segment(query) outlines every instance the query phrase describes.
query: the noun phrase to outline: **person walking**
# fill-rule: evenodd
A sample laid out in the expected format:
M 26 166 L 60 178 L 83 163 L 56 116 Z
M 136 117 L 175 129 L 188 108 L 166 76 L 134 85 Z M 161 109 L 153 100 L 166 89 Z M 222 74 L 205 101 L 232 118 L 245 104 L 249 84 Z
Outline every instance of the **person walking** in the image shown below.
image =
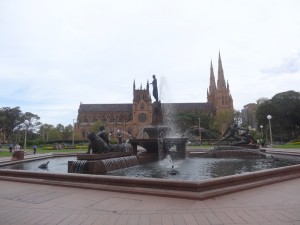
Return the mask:
M 13 146 L 14 145 L 10 143 L 9 146 L 9 152 L 12 153 Z
M 36 154 L 37 146 L 35 144 L 33 147 L 33 153 Z

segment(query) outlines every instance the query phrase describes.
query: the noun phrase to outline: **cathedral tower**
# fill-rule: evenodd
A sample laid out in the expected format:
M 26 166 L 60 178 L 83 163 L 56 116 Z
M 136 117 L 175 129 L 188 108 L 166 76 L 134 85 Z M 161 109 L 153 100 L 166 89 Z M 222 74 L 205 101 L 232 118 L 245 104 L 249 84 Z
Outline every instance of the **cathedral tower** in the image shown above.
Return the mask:
M 233 101 L 230 92 L 228 80 L 226 85 L 224 74 L 221 57 L 220 53 L 219 51 L 218 66 L 218 73 L 217 86 L 216 86 L 214 73 L 212 64 L 211 62 L 210 75 L 210 82 L 209 89 L 207 92 L 207 98 L 208 102 L 213 104 L 215 109 L 216 113 L 223 110 L 233 110 Z
M 147 84 L 145 89 L 142 88 L 141 84 L 140 89 L 136 89 L 135 82 L 134 80 L 133 89 L 133 108 L 132 113 L 133 111 L 133 136 L 137 136 L 141 130 L 142 129 L 146 126 L 150 125 L 152 122 L 152 101 L 151 96 L 149 90 L 149 83 L 147 80 Z

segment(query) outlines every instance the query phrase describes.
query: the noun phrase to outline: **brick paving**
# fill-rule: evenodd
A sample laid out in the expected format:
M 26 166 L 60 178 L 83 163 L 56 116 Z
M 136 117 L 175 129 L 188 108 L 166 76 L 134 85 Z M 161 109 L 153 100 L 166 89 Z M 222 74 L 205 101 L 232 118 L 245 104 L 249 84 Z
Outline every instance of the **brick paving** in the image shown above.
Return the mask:
M 35 224 L 54 225 L 78 224 L 85 225 L 183 225 L 210 225 L 225 224 L 229 225 L 234 224 L 252 225 L 256 224 L 263 225 L 293 225 L 300 224 L 300 178 L 239 192 L 203 201 L 197 200 L 191 200 L 122 193 L 94 190 L 88 190 L 77 188 L 43 185 L 0 180 L 0 225 L 31 225 Z
M 75 224 L 88 225 L 199 225 L 216 225 L 220 224 L 233 225 L 237 225 L 241 224 L 246 225 L 300 225 L 300 178 L 295 179 L 256 188 L 206 200 L 193 200 L 134 194 L 130 194 L 96 190 L 88 190 L 80 188 L 66 187 L 50 185 L 44 185 L 0 180 L 0 225 L 30 225 L 39 224 L 48 225 L 52 224 L 57 225 Z M 10 160 L 10 158 L 1 158 L 0 164 Z M 26 158 L 37 157 L 37 155 L 33 156 L 27 154 Z M 291 154 L 298 153 L 290 151 Z

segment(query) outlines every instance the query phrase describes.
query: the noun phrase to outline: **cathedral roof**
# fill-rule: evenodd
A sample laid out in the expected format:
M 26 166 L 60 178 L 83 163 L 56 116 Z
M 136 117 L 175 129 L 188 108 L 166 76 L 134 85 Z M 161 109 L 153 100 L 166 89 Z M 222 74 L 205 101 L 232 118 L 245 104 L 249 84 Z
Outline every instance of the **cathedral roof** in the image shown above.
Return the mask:
M 163 102 L 162 107 L 166 109 L 170 109 L 173 111 L 179 112 L 184 111 L 208 111 L 212 112 L 213 110 L 213 104 L 209 103 L 164 103 Z
M 130 104 L 80 104 L 79 108 L 78 113 L 88 113 L 107 112 L 132 112 L 133 108 L 133 104 L 128 103 Z M 212 112 L 213 110 L 213 104 L 209 103 L 162 103 L 162 105 L 163 109 L 167 110 L 171 110 L 175 112 L 190 111 L 208 111 Z
M 80 104 L 80 106 L 78 112 L 79 113 L 84 113 L 101 112 L 132 112 L 132 104 Z

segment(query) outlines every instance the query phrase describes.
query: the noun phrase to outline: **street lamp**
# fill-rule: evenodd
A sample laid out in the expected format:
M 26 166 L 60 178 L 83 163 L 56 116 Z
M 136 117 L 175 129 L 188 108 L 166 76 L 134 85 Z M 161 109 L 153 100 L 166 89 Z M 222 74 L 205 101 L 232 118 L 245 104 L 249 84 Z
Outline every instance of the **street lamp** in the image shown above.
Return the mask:
M 261 136 L 263 139 L 263 125 L 260 125 L 261 131 Z
M 24 151 L 26 151 L 26 147 L 27 135 L 27 130 L 29 125 L 29 121 L 27 120 L 24 121 L 25 126 L 25 130 L 24 145 Z
M 72 146 L 74 146 L 74 139 L 75 125 L 75 121 L 74 123 L 75 119 L 73 119 L 73 128 L 72 141 Z
M 200 122 L 200 118 L 198 118 L 199 122 L 199 132 L 200 144 L 201 142 L 201 131 Z
M 269 124 L 270 136 L 271 148 L 273 145 L 272 135 L 271 122 L 272 116 L 270 115 L 268 115 L 267 118 L 269 120 Z

